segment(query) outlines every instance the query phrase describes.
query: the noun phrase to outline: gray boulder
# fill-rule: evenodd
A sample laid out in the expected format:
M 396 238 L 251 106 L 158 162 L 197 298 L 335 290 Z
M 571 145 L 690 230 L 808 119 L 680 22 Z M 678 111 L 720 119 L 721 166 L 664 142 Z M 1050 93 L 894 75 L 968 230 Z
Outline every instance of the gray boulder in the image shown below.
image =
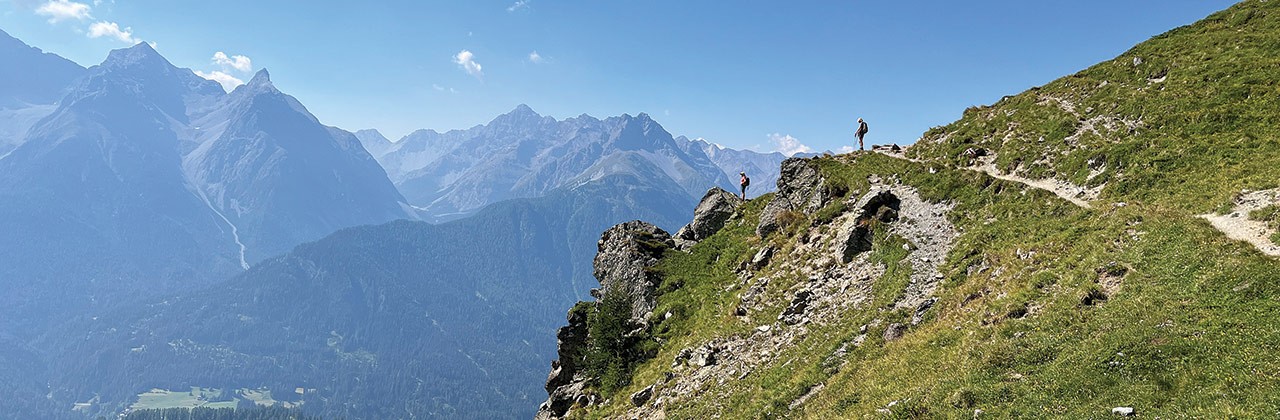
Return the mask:
M 630 396 L 631 401 L 634 406 L 639 407 L 643 405 L 653 396 L 655 386 L 651 385 L 643 389 L 634 393 Z
M 780 177 L 777 184 L 778 190 L 762 212 L 756 233 L 761 236 L 766 236 L 781 228 L 782 215 L 788 211 L 794 211 L 810 214 L 821 208 L 829 199 L 830 193 L 823 188 L 824 180 L 811 159 L 801 158 L 790 158 L 782 162 Z
M 898 323 L 894 323 L 889 325 L 884 332 L 883 337 L 884 341 L 892 341 L 901 338 L 905 333 L 907 328 L 904 324 Z
M 768 265 L 768 264 L 776 250 L 773 246 L 765 246 L 758 251 L 753 257 L 748 267 L 753 270 L 758 270 Z
M 853 208 L 856 212 L 856 216 L 841 227 L 838 239 L 842 261 L 846 263 L 851 262 L 858 254 L 872 250 L 873 233 L 870 226 L 873 221 L 889 223 L 897 220 L 901 200 L 889 190 L 881 187 L 873 189 L 863 196 L 854 204 Z
M 734 194 L 717 187 L 713 187 L 704 196 L 696 208 L 693 220 L 676 233 L 675 238 L 680 240 L 695 242 L 700 241 L 718 232 L 733 215 L 744 201 Z

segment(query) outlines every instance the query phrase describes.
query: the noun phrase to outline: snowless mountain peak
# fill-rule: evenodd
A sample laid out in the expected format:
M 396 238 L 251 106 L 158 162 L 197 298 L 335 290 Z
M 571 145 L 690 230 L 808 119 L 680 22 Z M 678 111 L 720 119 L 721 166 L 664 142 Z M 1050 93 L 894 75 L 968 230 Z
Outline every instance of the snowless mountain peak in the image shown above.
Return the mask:
M 526 115 L 541 116 L 536 112 L 530 107 L 526 104 L 519 104 L 508 114 Z
M 148 44 L 144 42 L 140 42 L 132 47 L 121 49 L 112 50 L 101 66 L 111 68 L 149 67 L 152 66 L 173 67 L 171 63 L 156 51 Z
M 514 125 L 520 125 L 526 123 L 537 123 L 545 118 L 536 112 L 530 107 L 524 104 L 520 104 L 511 111 L 495 118 L 491 123 L 507 124 Z
M 267 69 L 263 68 L 257 72 L 254 76 L 247 84 L 248 86 L 255 87 L 264 87 L 273 88 L 269 73 Z

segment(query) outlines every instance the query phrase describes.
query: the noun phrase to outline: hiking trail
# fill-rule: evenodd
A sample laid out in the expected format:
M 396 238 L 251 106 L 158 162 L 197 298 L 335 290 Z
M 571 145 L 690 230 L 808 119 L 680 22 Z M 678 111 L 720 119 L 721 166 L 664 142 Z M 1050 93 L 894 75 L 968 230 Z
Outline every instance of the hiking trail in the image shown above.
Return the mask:
M 1274 257 L 1280 257 L 1280 245 L 1272 242 L 1270 236 L 1275 233 L 1264 221 L 1249 220 L 1249 213 L 1272 204 L 1280 203 L 1280 189 L 1246 192 L 1236 199 L 1236 205 L 1229 213 L 1220 215 L 1214 213 L 1204 214 L 1197 216 L 1208 221 L 1211 225 L 1231 239 L 1248 242 L 1264 254 Z
M 1037 189 L 1048 191 L 1081 208 L 1091 209 L 1092 205 L 1085 198 L 1096 197 L 1100 188 L 1088 189 L 1064 181 L 1053 179 L 1044 179 L 1036 180 L 1010 174 L 1004 174 L 989 161 L 981 165 L 975 166 L 957 167 L 961 169 L 984 173 L 995 178 L 1025 185 Z M 876 150 L 876 152 L 892 157 L 918 163 L 928 163 L 917 159 L 908 158 L 904 154 L 881 150 Z
M 1237 200 L 1237 205 L 1229 214 L 1221 215 L 1211 213 L 1196 216 L 1207 221 L 1215 228 L 1231 239 L 1247 242 L 1266 255 L 1280 258 L 1280 244 L 1273 243 L 1269 237 L 1276 232 L 1261 221 L 1249 220 L 1248 213 L 1274 203 L 1280 203 L 1280 189 L 1262 191 L 1246 192 Z M 1101 187 L 1085 188 L 1057 179 L 1045 179 L 1037 180 L 1003 173 L 989 161 L 977 166 L 959 167 L 962 169 L 984 173 L 995 178 L 1018 183 L 1034 188 L 1048 191 L 1082 208 L 1091 209 L 1093 205 L 1085 198 L 1095 198 Z M 921 160 L 909 158 L 902 154 L 884 150 L 875 150 L 883 155 L 918 163 L 929 163 Z

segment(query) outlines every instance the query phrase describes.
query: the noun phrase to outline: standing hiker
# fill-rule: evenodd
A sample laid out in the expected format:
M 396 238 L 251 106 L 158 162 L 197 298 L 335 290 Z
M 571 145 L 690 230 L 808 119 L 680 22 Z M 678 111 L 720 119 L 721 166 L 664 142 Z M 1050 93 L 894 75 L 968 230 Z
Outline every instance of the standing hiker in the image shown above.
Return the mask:
M 864 150 L 863 138 L 868 131 L 868 126 L 866 122 L 861 118 L 857 119 L 859 125 L 857 130 L 855 134 L 859 142 L 859 150 Z
M 744 172 L 740 172 L 740 182 L 742 199 L 746 201 L 746 191 L 750 183 L 750 179 Z

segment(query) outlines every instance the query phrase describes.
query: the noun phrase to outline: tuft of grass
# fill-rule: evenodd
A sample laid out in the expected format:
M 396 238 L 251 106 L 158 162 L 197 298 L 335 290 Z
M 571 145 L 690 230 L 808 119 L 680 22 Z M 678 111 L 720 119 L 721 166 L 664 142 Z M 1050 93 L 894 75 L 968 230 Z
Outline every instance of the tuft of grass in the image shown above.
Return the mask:
M 1253 211 L 1248 215 L 1250 220 L 1262 221 L 1266 223 L 1267 227 L 1275 231 L 1269 238 L 1274 244 L 1280 244 L 1280 205 L 1273 204 Z

